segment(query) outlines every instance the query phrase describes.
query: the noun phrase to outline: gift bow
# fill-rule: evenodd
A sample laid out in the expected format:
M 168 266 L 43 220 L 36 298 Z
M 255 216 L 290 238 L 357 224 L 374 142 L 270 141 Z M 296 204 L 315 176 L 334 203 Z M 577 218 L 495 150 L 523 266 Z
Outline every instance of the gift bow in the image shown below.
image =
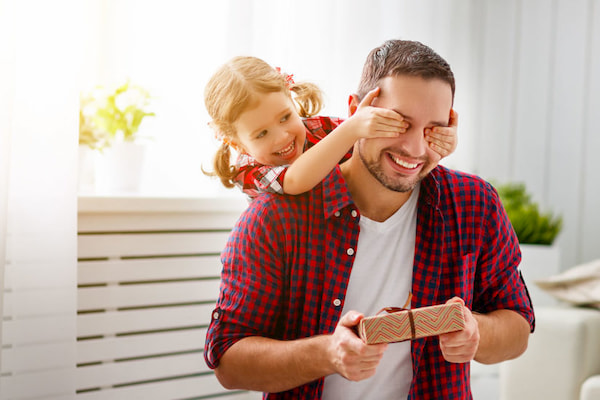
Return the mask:
M 402 311 L 407 311 L 410 325 L 411 329 L 411 333 L 412 339 L 415 339 L 416 335 L 415 325 L 414 320 L 413 314 L 410 308 L 409 308 L 412 295 L 409 291 L 405 304 L 401 307 L 385 307 L 378 311 L 376 315 L 378 315 L 384 311 L 388 313 L 392 313 Z

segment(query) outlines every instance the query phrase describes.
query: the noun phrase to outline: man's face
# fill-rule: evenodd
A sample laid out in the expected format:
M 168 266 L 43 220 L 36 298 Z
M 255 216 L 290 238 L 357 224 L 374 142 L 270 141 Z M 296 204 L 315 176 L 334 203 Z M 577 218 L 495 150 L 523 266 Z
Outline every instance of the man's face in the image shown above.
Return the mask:
M 411 76 L 396 76 L 383 78 L 380 82 L 380 94 L 371 105 L 392 110 L 400 114 L 409 123 L 409 127 L 405 133 L 396 138 L 383 138 L 363 139 L 358 142 L 358 153 L 365 167 L 375 179 L 388 189 L 398 192 L 407 192 L 412 190 L 432 169 L 436 167 L 441 157 L 429 147 L 424 136 L 425 129 L 437 126 L 448 126 L 450 113 L 452 105 L 452 94 L 450 84 L 438 79 L 424 80 L 423 78 Z

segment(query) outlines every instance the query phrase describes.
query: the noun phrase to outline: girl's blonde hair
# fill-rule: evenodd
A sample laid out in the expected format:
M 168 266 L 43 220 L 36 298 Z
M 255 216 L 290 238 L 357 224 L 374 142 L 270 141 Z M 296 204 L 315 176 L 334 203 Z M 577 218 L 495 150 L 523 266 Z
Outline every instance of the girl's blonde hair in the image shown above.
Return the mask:
M 219 68 L 206 85 L 204 95 L 205 106 L 212 120 L 210 125 L 216 132 L 217 137 L 221 140 L 221 144 L 215 155 L 214 162 L 214 172 L 204 172 L 205 174 L 218 177 L 226 188 L 230 188 L 234 186 L 233 180 L 238 173 L 237 167 L 231 164 L 231 145 L 237 141 L 237 133 L 234 127 L 234 123 L 244 111 L 254 108 L 258 105 L 260 94 L 279 92 L 286 93 L 295 103 L 300 117 L 309 117 L 317 114 L 322 109 L 322 97 L 320 89 L 314 84 L 305 82 L 295 83 L 264 61 L 255 57 L 241 56 L 234 58 Z

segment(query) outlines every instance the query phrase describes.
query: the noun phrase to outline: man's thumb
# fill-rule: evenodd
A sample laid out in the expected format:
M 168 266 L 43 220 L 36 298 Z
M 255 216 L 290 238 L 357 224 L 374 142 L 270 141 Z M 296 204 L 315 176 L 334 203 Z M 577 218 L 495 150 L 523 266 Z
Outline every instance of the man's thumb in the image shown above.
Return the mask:
M 360 313 L 356 311 L 350 311 L 341 317 L 339 324 L 349 328 L 352 327 L 356 326 L 359 322 L 364 316 Z

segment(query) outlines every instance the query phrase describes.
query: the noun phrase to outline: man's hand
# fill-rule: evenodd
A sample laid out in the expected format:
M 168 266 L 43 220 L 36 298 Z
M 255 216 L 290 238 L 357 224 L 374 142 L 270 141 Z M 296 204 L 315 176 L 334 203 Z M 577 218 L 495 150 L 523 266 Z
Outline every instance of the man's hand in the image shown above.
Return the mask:
M 340 320 L 331 338 L 328 353 L 334 369 L 337 373 L 349 380 L 354 381 L 359 381 L 373 376 L 388 344 L 367 345 L 355 334 L 354 328 L 364 316 L 356 311 L 348 311 Z
M 454 363 L 461 363 L 473 360 L 478 349 L 480 338 L 479 326 L 477 321 L 473 316 L 470 310 L 464 305 L 464 301 L 458 297 L 454 297 L 446 302 L 446 304 L 456 302 L 461 303 L 465 322 L 465 328 L 461 331 L 448 333 L 439 335 L 439 342 L 442 353 L 446 361 Z

